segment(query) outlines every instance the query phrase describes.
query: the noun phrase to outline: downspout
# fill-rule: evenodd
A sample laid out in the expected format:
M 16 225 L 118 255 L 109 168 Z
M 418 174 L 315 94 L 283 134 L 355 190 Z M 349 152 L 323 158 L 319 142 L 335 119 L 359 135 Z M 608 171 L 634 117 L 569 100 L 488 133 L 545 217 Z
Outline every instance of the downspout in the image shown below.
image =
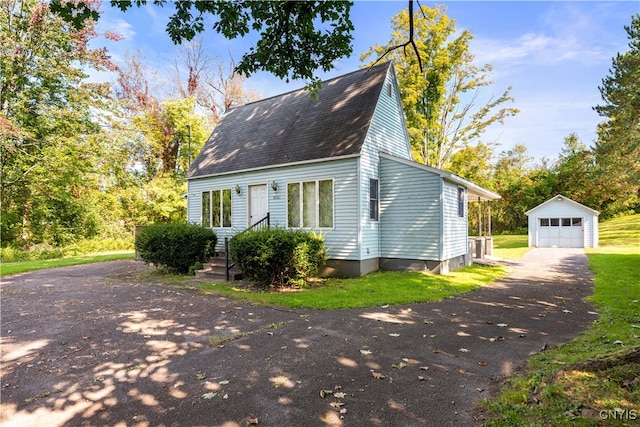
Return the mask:
M 357 193 L 358 202 L 357 231 L 358 229 L 357 235 L 358 243 L 357 241 L 358 253 L 358 270 L 361 271 L 362 265 L 361 266 L 362 258 L 362 185 L 361 166 L 362 156 L 359 155 L 357 165 Z
M 377 235 L 377 248 L 378 268 L 380 263 L 380 259 L 382 256 L 381 238 L 382 230 L 382 213 L 380 208 L 382 200 L 382 160 L 378 152 L 378 172 L 377 176 L 378 180 L 378 212 Z
M 440 201 L 440 221 L 439 228 L 440 226 L 439 239 L 439 262 L 444 260 L 444 216 L 444 180 L 441 176 L 440 180 L 440 193 L 439 197 Z

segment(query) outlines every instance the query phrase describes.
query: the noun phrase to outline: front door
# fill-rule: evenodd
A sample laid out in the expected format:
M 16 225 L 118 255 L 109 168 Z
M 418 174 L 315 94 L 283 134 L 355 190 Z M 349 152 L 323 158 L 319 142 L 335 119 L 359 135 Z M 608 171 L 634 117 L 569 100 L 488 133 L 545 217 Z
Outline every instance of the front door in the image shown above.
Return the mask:
M 248 225 L 251 226 L 265 217 L 268 212 L 268 202 L 267 187 L 266 183 L 261 185 L 253 185 L 249 186 L 249 211 Z

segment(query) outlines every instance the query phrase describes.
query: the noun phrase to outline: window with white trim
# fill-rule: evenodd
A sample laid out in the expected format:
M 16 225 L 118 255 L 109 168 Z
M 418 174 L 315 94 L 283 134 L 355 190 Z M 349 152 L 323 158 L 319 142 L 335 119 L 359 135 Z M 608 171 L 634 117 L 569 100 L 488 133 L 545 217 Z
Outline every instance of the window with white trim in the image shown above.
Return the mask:
M 369 216 L 370 220 L 375 221 L 379 221 L 379 181 L 373 178 L 369 178 Z
M 464 217 L 465 207 L 465 189 L 462 187 L 458 187 L 458 197 L 457 201 L 458 213 L 458 217 Z
M 231 189 L 223 189 L 208 191 L 202 193 L 202 211 L 201 222 L 204 227 L 212 227 L 216 228 L 232 226 L 231 207 Z
M 580 227 L 584 224 L 582 218 L 576 217 L 572 218 L 539 218 L 540 226 L 543 227 L 560 227 L 558 226 L 567 227 Z
M 333 180 L 319 180 L 315 181 L 292 182 L 287 183 L 287 226 L 293 228 L 333 228 L 334 222 Z

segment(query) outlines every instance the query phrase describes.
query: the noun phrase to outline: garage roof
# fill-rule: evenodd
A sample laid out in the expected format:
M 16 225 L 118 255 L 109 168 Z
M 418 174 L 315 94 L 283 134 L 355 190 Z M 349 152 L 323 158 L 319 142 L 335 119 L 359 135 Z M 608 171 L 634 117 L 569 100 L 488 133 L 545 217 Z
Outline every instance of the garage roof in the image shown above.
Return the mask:
M 568 198 L 562 195 L 557 195 L 524 213 L 528 216 L 532 212 L 552 202 L 557 201 L 566 201 L 570 203 L 578 206 L 584 209 L 589 211 L 595 215 L 599 215 L 600 212 L 590 208 L 586 206 Z

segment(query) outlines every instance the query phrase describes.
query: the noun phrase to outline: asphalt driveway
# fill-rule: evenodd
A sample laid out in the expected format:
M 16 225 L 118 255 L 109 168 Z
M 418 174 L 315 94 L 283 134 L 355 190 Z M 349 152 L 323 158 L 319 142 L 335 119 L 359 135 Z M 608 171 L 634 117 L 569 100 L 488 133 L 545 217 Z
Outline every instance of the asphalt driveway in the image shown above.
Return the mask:
M 197 295 L 195 280 L 181 289 L 161 285 L 139 275 L 149 268 L 137 261 L 120 261 L 19 274 L 2 279 L 1 334 L 1 387 L 0 420 L 3 426 L 117 425 L 122 426 L 248 426 L 353 426 L 480 425 L 484 414 L 476 406 L 520 367 L 533 352 L 571 339 L 597 318 L 593 307 L 583 299 L 594 289 L 585 254 L 579 249 L 533 249 L 521 261 L 509 263 L 512 271 L 505 279 L 475 292 L 435 303 L 334 311 L 295 310 L 240 304 L 222 297 Z

